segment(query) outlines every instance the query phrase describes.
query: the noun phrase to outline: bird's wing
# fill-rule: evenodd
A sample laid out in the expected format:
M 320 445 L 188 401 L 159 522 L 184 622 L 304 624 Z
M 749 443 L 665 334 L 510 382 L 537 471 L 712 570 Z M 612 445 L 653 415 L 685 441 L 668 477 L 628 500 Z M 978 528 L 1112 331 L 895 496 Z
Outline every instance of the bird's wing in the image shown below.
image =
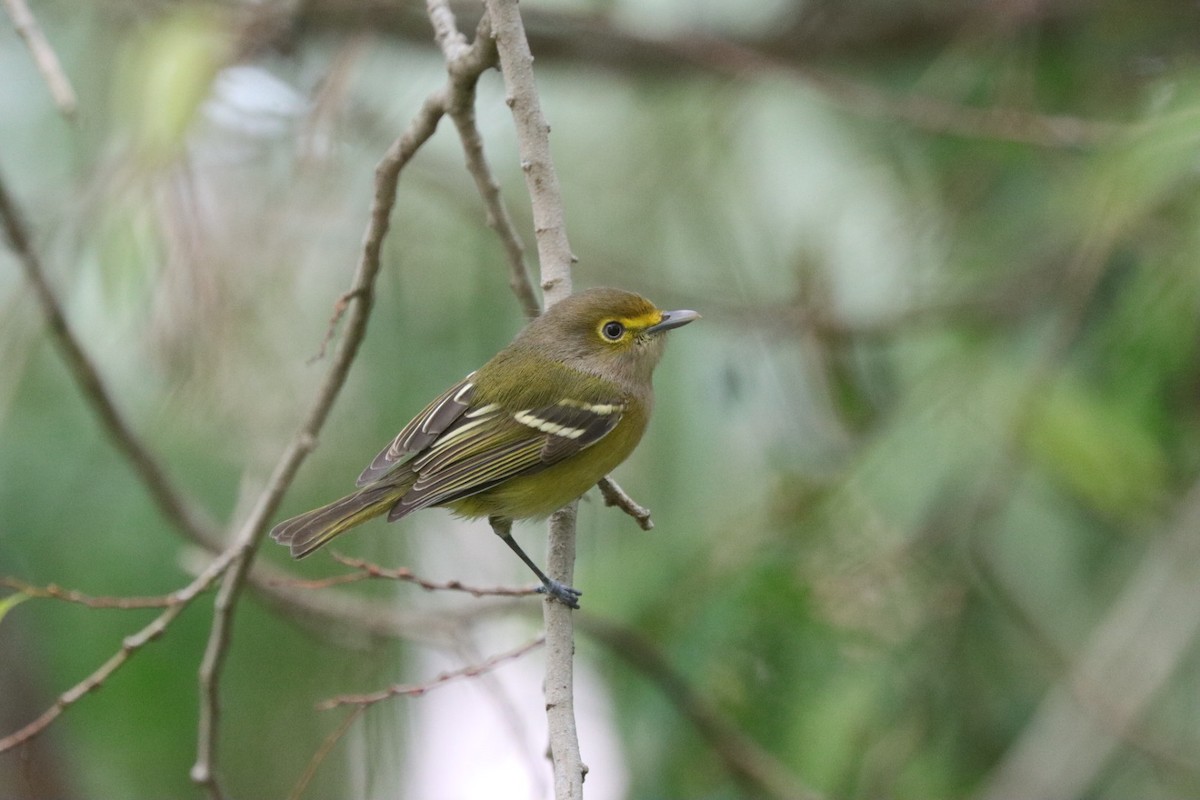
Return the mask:
M 464 414 L 425 451 L 405 464 L 417 476 L 411 488 L 389 513 L 390 521 L 420 508 L 451 502 L 482 492 L 519 475 L 538 471 L 569 457 L 598 442 L 618 424 L 626 407 L 618 400 L 597 403 L 563 400 L 555 404 L 512 412 L 493 404 L 479 407 Z
M 434 400 L 405 426 L 389 445 L 379 453 L 357 479 L 356 486 L 363 487 L 378 480 L 407 458 L 426 449 L 467 411 L 475 394 L 474 371 Z

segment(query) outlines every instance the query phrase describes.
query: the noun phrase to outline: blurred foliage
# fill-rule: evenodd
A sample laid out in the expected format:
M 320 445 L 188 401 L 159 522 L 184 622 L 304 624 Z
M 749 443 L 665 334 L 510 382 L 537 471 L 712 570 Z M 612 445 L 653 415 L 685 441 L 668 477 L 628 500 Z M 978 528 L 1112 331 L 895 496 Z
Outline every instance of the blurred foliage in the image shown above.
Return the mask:
M 548 2 L 529 1 L 527 14 L 582 286 L 616 284 L 705 317 L 676 337 L 658 376 L 658 413 L 645 442 L 617 478 L 656 515 L 652 534 L 593 500 L 583 505 L 578 576 L 588 613 L 625 625 L 650 641 L 698 697 L 824 798 L 986 796 L 1069 677 L 1152 551 L 1175 540 L 1200 468 L 1200 62 L 1200 10 L 1177 0 L 1078 2 Z M 46 2 L 33 7 L 80 97 L 75 120 L 60 118 L 19 36 L 0 25 L 0 167 L 25 209 L 73 327 L 125 412 L 180 486 L 217 520 L 237 520 L 298 424 L 327 362 L 312 361 L 358 254 L 376 161 L 444 74 L 419 3 Z M 185 584 L 201 556 L 162 520 L 99 426 L 45 335 L 43 321 L 9 251 L 0 248 L 0 573 L 99 595 L 160 595 Z M 317 449 L 286 498 L 284 513 L 329 500 L 425 401 L 502 346 L 521 323 L 502 260 L 449 123 L 405 170 L 367 341 Z M 187 775 L 195 754 L 196 670 L 210 624 L 207 598 L 24 751 L 0 757 L 0 796 L 194 796 Z M 336 721 L 312 709 L 319 699 L 399 681 L 408 645 L 345 648 L 248 598 L 238 616 L 223 692 L 221 776 L 236 796 L 284 796 Z M 1097 729 L 1117 742 L 1085 770 L 1070 796 L 1162 798 L 1200 796 L 1200 654 L 1192 644 L 1181 655 L 1147 648 L 1146 664 L 1168 660 L 1167 683 L 1127 710 L 1131 674 L 1080 691 L 1081 722 L 1056 732 L 1065 746 Z M 755 798 L 661 689 L 616 652 L 583 638 L 579 654 L 602 669 L 631 798 Z M 152 612 L 98 610 L 0 597 L 0 736 L 24 724 L 118 649 Z M 345 540 L 344 551 L 390 564 L 439 565 L 486 583 L 527 580 L 482 528 L 439 562 L 449 518 L 434 512 L 396 527 L 375 523 Z M 322 766 L 307 796 L 400 796 L 393 746 L 418 740 L 398 702 Z M 502 84 L 494 72 L 480 84 L 479 119 L 491 161 L 532 253 L 529 213 Z M 361 593 L 405 609 L 438 605 L 404 587 L 366 586 Z M 339 571 L 327 558 L 293 565 L 271 545 L 259 557 L 311 577 Z M 1190 630 L 1200 613 L 1200 598 L 1147 612 Z

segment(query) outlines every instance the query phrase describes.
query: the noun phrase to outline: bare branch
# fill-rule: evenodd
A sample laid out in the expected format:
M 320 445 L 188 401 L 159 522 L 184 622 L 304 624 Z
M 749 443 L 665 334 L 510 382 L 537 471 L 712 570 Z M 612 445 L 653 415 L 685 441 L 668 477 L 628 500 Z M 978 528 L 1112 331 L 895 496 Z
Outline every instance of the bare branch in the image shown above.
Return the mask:
M 492 22 L 507 95 L 505 100 L 512 110 L 521 161 L 531 202 L 541 273 L 541 284 L 547 308 L 571 294 L 571 266 L 575 261 L 567 238 L 563 203 L 550 151 L 549 127 L 542 112 L 532 68 L 533 60 L 516 0 L 485 0 L 485 7 Z M 559 800 L 580 800 L 586 768 L 581 758 L 573 704 L 573 667 L 574 645 L 572 610 L 565 604 L 547 601 L 544 606 L 547 654 L 544 686 L 552 761 L 555 779 L 555 797 Z M 571 586 L 575 562 L 577 500 L 554 514 L 549 522 L 547 572 L 555 580 Z
M 77 105 L 76 95 L 66 75 L 56 54 L 31 11 L 24 0 L 0 0 L 18 33 L 26 43 L 36 66 L 46 84 L 55 103 L 63 115 L 69 118 L 74 115 Z
M 31 598 L 55 599 L 99 609 L 122 609 L 167 608 L 181 603 L 179 592 L 157 597 L 103 597 L 91 596 L 75 590 L 66 590 L 52 583 L 42 588 L 13 577 L 0 577 L 0 586 L 10 588 Z
M 343 384 L 363 338 L 373 300 L 375 278 L 379 269 L 382 243 L 388 231 L 400 173 L 417 150 L 432 136 L 441 117 L 465 94 L 474 95 L 474 83 L 492 61 L 487 54 L 491 45 L 478 44 L 460 51 L 448 68 L 451 76 L 447 86 L 429 96 L 403 135 L 394 142 L 376 169 L 372 209 L 352 287 L 344 296 L 352 305 L 338 350 L 306 421 L 280 461 L 257 506 L 236 537 L 234 545 L 240 554 L 226 575 L 215 604 L 214 622 L 200 671 L 201 707 L 197 756 L 191 778 L 215 800 L 221 796 L 214 772 L 219 711 L 219 680 L 230 637 L 230 628 L 238 599 L 267 522 L 316 439 Z
M 541 109 L 532 67 L 533 60 L 516 0 L 485 0 L 485 6 L 491 19 L 506 89 L 506 102 L 511 108 L 517 132 L 518 148 L 531 202 L 541 271 L 541 284 L 548 307 L 571 294 L 570 266 L 576 261 L 567 239 L 563 202 L 549 147 L 549 126 Z
M 462 92 L 448 112 L 456 126 L 465 154 L 467 167 L 485 204 L 487 225 L 495 231 L 500 239 L 509 265 L 510 287 L 519 301 L 527 319 L 532 319 L 540 313 L 540 304 L 533 288 L 525 258 L 525 249 L 500 192 L 500 188 L 485 155 L 482 139 L 476 123 L 475 106 L 475 82 L 471 80 L 468 92 Z M 429 0 L 429 12 L 438 33 L 438 40 L 448 61 L 452 64 L 456 56 L 456 48 L 463 38 L 454 27 L 454 18 L 444 0 Z M 480 55 L 495 65 L 498 57 L 491 28 L 490 17 L 485 14 L 477 27 L 475 40 L 480 49 Z
M 50 708 L 35 720 L 14 733 L 0 739 L 0 753 L 10 750 L 28 741 L 43 732 L 58 716 L 97 688 L 142 648 L 162 635 L 173 620 L 199 595 L 210 588 L 213 584 L 230 566 L 236 556 L 236 551 L 230 550 L 213 560 L 204 571 L 185 588 L 176 593 L 177 601 L 141 630 L 123 640 L 121 649 L 85 679 L 61 695 Z
M 374 693 L 365 694 L 343 695 L 323 701 L 317 705 L 318 710 L 328 710 L 342 706 L 353 705 L 366 707 L 396 696 L 418 696 L 424 694 L 432 689 L 458 679 L 476 677 L 493 670 L 504 663 L 517 659 L 545 643 L 545 637 L 540 636 L 518 648 L 492 657 L 483 662 L 450 672 L 443 673 L 428 682 L 411 685 L 394 685 Z

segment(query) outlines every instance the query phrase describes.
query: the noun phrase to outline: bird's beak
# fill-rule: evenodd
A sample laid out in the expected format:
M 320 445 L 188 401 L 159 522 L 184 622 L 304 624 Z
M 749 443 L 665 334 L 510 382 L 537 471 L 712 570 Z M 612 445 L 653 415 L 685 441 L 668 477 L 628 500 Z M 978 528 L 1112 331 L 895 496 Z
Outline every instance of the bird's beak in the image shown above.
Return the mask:
M 662 313 L 662 318 L 658 323 L 646 329 L 643 334 L 653 334 L 682 326 L 700 318 L 702 316 L 695 311 L 689 310 L 676 310 Z

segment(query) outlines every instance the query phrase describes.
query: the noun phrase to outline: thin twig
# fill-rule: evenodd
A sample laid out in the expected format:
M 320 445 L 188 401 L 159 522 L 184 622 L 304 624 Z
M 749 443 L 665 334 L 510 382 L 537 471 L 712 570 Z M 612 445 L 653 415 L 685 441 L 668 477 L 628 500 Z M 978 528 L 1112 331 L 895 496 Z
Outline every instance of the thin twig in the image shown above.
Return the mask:
M 60 600 L 99 609 L 124 609 L 167 608 L 181 603 L 179 592 L 155 597 L 127 597 L 93 596 L 74 590 L 63 589 L 55 584 L 50 584 L 44 587 L 33 585 L 14 577 L 4 576 L 0 578 L 0 585 L 14 590 L 31 598 L 52 599 Z
M 487 160 L 475 115 L 475 84 L 472 80 L 468 91 L 462 92 L 448 112 L 457 129 L 466 159 L 467 168 L 474 179 L 486 209 L 486 221 L 500 239 L 509 266 L 510 286 L 528 320 L 540 314 L 540 305 L 531 281 L 525 255 L 525 249 L 501 194 L 499 185 Z M 453 64 L 463 38 L 454 26 L 454 19 L 446 0 L 428 0 L 429 14 L 434 23 L 438 41 L 448 61 Z M 480 56 L 495 64 L 498 58 L 489 15 L 484 14 L 477 27 L 474 40 L 480 47 Z
M 564 207 L 550 150 L 548 124 L 541 109 L 533 69 L 533 60 L 516 0 L 485 0 L 485 7 L 493 28 L 506 91 L 506 102 L 512 110 L 517 136 L 518 148 L 530 198 L 541 272 L 541 287 L 548 308 L 571 294 L 571 265 L 575 262 L 566 233 Z M 548 601 L 543 604 L 547 651 L 544 687 L 556 800 L 580 800 L 586 768 L 581 757 L 574 711 L 573 680 L 574 634 L 571 608 L 562 603 Z M 577 501 L 552 515 L 549 525 L 547 559 L 548 575 L 566 585 L 571 585 L 575 562 Z
M 388 569 L 368 561 L 331 552 L 332 557 L 340 563 L 360 571 L 349 575 L 337 576 L 329 580 L 339 583 L 352 582 L 348 579 L 385 579 L 413 583 L 428 591 L 456 591 L 470 594 L 476 597 L 492 596 L 509 597 L 529 596 L 538 593 L 538 588 L 499 587 L 487 588 L 468 586 L 457 580 L 435 582 L 416 575 L 406 568 Z M 306 588 L 323 588 L 319 581 L 302 584 Z
M 323 741 L 308 763 L 304 772 L 288 796 L 288 800 L 299 800 L 324 760 L 357 719 L 365 713 L 369 706 L 361 705 L 351 709 L 339 724 Z
M 564 206 L 549 146 L 549 125 L 541 109 L 533 71 L 533 60 L 516 0 L 485 0 L 485 6 L 492 23 L 506 90 L 506 102 L 511 108 L 517 134 L 518 149 L 530 198 L 541 272 L 541 286 L 548 307 L 571 294 L 571 266 L 577 260 L 572 253 L 566 233 Z
M 44 731 L 55 719 L 85 696 L 99 687 L 137 652 L 163 634 L 174 619 L 199 595 L 210 588 L 213 584 L 230 566 L 237 553 L 231 549 L 212 561 L 205 570 L 183 589 L 175 593 L 178 599 L 150 623 L 135 634 L 125 638 L 120 649 L 89 676 L 59 696 L 52 706 L 36 719 L 14 733 L 0 739 L 0 753 L 10 750 L 32 739 Z
M 351 705 L 366 707 L 396 696 L 420 696 L 437 687 L 458 679 L 476 677 L 493 670 L 504 663 L 517 659 L 545 643 L 545 636 L 540 636 L 517 648 L 494 656 L 483 662 L 453 671 L 443 673 L 431 680 L 420 684 L 401 685 L 397 684 L 373 693 L 341 695 L 321 702 L 317 706 L 317 710 L 329 710 L 337 707 Z
M 326 330 L 319 347 L 318 352 L 309 359 L 308 363 L 313 364 L 325 357 L 328 347 L 334 336 L 337 325 L 344 316 L 349 306 L 350 301 L 355 298 L 356 292 L 352 290 L 342 294 L 335 302 L 333 311 L 330 317 Z
M 1103 619 L 1097 625 L 1069 673 L 1043 699 L 1036 712 L 977 794 L 982 799 L 1018 797 L 1077 797 L 1085 794 L 1123 739 L 1136 729 L 1137 721 L 1192 648 L 1200 626 L 1200 602 L 1195 591 L 1200 561 L 1200 482 L 1195 483 L 1182 502 L 1176 519 L 1165 534 L 1153 538 L 1144 557 Z
M 623 511 L 634 519 L 642 530 L 649 531 L 654 528 L 650 510 L 634 501 L 611 477 L 604 477 L 597 485 L 601 492 L 606 506 L 615 507 Z
M 26 43 L 36 66 L 46 84 L 55 103 L 63 115 L 69 118 L 74 115 L 77 105 L 76 95 L 62 67 L 61 63 L 37 21 L 24 0 L 0 0 L 18 33 Z

